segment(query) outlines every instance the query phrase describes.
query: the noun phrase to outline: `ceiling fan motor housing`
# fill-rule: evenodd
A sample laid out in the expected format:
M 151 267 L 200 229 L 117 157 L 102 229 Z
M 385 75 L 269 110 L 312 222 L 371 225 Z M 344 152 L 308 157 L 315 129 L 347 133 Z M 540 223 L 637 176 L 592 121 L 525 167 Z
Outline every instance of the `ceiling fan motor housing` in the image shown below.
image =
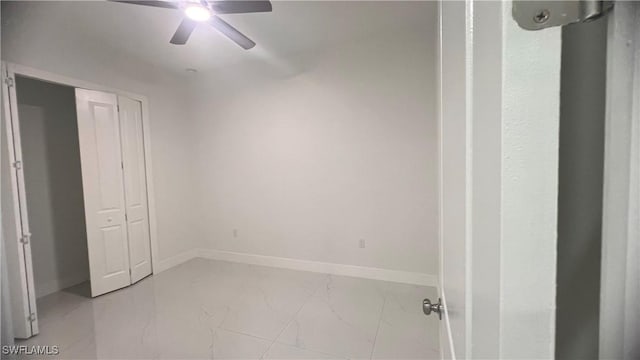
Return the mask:
M 270 0 L 222 1 L 192 0 L 185 0 L 177 2 L 169 1 L 143 1 L 109 0 L 111 1 L 131 4 L 182 10 L 188 18 L 183 19 L 170 41 L 173 45 L 184 45 L 197 26 L 198 22 L 206 22 L 211 26 L 241 47 L 246 50 L 253 48 L 257 44 L 218 16 L 220 14 L 234 14 L 264 12 L 272 12 L 272 6 Z

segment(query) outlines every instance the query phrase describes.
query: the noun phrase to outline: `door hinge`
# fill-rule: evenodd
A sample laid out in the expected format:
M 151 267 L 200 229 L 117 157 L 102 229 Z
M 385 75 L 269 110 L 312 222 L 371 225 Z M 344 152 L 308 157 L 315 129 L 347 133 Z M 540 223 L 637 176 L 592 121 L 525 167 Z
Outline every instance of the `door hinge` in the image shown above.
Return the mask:
M 613 8 L 613 1 L 592 0 L 570 1 L 541 1 L 517 0 L 513 1 L 512 12 L 512 16 L 521 28 L 528 30 L 537 30 L 552 27 L 592 21 L 601 17 L 608 13 Z
M 37 320 L 36 315 L 35 313 L 31 313 L 28 317 L 28 321 L 33 322 L 35 322 Z
M 14 79 L 11 77 L 5 77 L 4 81 L 7 86 L 10 87 L 14 87 Z
M 31 235 L 30 233 L 26 233 L 19 238 L 19 242 L 26 245 L 27 244 L 29 244 Z
M 17 170 L 23 169 L 22 168 L 22 162 L 20 161 L 16 161 L 12 163 L 12 166 Z

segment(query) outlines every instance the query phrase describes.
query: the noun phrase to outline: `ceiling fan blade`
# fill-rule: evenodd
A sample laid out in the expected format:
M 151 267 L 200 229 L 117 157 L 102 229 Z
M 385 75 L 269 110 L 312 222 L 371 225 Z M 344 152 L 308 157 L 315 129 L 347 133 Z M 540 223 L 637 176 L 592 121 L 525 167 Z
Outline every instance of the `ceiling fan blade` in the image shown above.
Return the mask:
M 250 39 L 226 22 L 217 16 L 213 16 L 209 21 L 212 26 L 230 39 L 246 50 L 253 48 L 257 44 Z
M 179 8 L 178 4 L 173 2 L 167 1 L 149 1 L 151 0 L 143 1 L 135 1 L 115 0 L 109 0 L 113 2 L 132 4 L 135 5 L 140 5 L 165 8 L 173 9 L 177 9 Z
M 191 34 L 197 26 L 197 22 L 189 19 L 183 19 L 170 41 L 171 44 L 180 45 L 184 45 L 187 41 Z
M 266 0 L 259 1 L 241 0 L 226 0 L 224 1 L 218 1 L 212 2 L 212 8 L 216 14 L 227 14 L 244 13 L 267 12 L 272 12 L 272 5 L 270 1 Z

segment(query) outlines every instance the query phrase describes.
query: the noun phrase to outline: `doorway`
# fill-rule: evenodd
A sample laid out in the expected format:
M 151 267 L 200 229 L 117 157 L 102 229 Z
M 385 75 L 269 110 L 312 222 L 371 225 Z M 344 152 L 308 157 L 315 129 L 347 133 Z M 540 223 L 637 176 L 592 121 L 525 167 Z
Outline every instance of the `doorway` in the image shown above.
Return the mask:
M 8 159 L 3 159 L 3 172 L 8 169 L 7 176 L 13 205 L 9 215 L 14 218 L 16 243 L 9 241 L 8 250 L 12 313 L 18 314 L 12 321 L 16 338 L 28 338 L 39 333 L 37 305 L 40 299 L 61 292 L 69 292 L 88 297 L 95 297 L 134 284 L 152 273 L 153 238 L 150 223 L 147 151 L 148 136 L 144 122 L 145 99 L 113 92 L 90 90 L 72 86 L 73 80 L 58 79 L 55 75 L 43 73 L 10 65 L 5 69 L 9 81 L 5 82 L 5 100 L 6 137 L 8 141 Z
M 82 283 L 89 281 L 89 266 L 87 254 L 87 234 L 85 225 L 82 180 L 74 88 L 67 86 L 44 82 L 39 80 L 16 76 L 16 88 L 22 145 L 23 166 L 29 223 L 35 292 L 36 299 Z

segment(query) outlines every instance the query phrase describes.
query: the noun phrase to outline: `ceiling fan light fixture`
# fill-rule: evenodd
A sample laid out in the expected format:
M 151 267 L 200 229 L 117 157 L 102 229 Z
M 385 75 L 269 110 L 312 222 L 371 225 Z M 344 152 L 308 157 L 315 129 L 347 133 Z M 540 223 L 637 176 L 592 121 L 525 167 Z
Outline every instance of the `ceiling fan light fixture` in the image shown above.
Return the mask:
M 209 20 L 211 17 L 211 11 L 206 7 L 202 5 L 198 4 L 189 4 L 185 9 L 185 15 L 189 18 L 195 21 L 199 21 L 200 22 Z

